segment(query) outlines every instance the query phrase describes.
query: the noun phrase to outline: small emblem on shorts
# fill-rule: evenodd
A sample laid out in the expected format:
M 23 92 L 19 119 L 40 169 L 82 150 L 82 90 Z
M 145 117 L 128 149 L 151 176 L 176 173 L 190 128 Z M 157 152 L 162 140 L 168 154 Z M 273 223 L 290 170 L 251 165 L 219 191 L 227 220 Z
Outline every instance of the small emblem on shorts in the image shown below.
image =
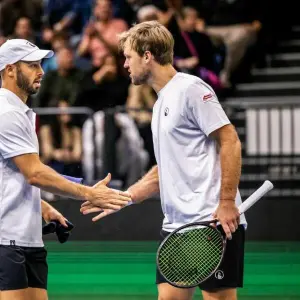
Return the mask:
M 224 272 L 220 270 L 217 270 L 215 273 L 215 278 L 219 280 L 222 280 L 224 277 Z
M 169 109 L 170 108 L 166 107 L 164 113 L 164 114 L 166 117 L 169 113 Z

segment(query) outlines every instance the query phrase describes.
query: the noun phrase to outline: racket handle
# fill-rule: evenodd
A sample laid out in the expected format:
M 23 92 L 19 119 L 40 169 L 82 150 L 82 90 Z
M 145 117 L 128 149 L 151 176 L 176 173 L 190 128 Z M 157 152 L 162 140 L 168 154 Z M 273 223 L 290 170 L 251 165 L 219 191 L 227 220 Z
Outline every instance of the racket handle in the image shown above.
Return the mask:
M 260 188 L 259 188 L 252 194 L 238 207 L 240 214 L 242 214 L 245 212 L 253 205 L 259 200 L 267 193 L 271 190 L 272 190 L 274 186 L 273 185 L 270 181 L 266 180 Z
M 63 177 L 70 181 L 75 183 L 82 184 L 83 182 L 83 178 L 74 177 L 66 175 L 62 175 Z

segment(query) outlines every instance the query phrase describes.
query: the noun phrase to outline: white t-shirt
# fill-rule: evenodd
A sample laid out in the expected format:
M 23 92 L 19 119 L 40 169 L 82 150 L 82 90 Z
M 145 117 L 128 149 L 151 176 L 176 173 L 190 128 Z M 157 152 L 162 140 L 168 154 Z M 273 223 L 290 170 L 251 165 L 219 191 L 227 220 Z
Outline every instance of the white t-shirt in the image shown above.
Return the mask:
M 14 245 L 28 247 L 43 247 L 42 234 L 42 225 L 41 204 L 40 189 L 28 184 L 25 178 L 14 163 L 12 158 L 22 154 L 35 153 L 39 153 L 38 141 L 35 130 L 35 113 L 26 105 L 13 93 L 8 90 L 1 88 L 0 93 L 0 192 L 0 245 Z
M 164 215 L 163 230 L 172 231 L 186 223 L 210 220 L 219 203 L 221 180 L 221 173 L 220 158 L 216 141 L 208 137 L 210 133 L 230 123 L 212 88 L 197 77 L 182 73 L 177 73 L 158 94 L 158 99 L 154 107 L 152 121 L 152 130 L 155 154 L 159 170 L 161 203 Z M 238 191 L 236 199 L 237 206 L 241 203 L 241 198 Z M 241 215 L 241 224 L 246 224 L 245 215 Z

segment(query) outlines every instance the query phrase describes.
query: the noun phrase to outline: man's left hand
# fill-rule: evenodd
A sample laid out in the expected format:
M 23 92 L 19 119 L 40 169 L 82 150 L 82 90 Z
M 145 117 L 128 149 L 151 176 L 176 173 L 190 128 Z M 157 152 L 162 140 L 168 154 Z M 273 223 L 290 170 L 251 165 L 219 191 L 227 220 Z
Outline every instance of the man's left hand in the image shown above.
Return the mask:
M 42 216 L 46 223 L 48 223 L 51 221 L 60 221 L 58 222 L 64 226 L 64 227 L 68 228 L 65 217 L 58 211 L 56 209 L 49 205 L 49 207 L 46 207 L 48 208 L 44 210 Z

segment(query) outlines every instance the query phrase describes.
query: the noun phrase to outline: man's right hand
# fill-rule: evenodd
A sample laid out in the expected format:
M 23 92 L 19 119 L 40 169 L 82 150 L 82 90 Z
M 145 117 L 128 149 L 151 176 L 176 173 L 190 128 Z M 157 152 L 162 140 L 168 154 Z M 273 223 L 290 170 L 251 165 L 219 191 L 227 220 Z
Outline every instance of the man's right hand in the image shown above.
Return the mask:
M 90 196 L 89 194 L 89 199 L 86 199 L 93 205 L 103 209 L 109 209 L 118 210 L 126 206 L 131 202 L 131 198 L 129 193 L 116 190 L 107 187 L 107 184 L 110 182 L 111 178 L 111 174 L 108 174 L 105 178 L 92 187 L 91 192 Z
M 85 201 L 81 206 L 80 212 L 85 215 L 92 213 L 95 213 L 100 212 L 98 215 L 92 218 L 92 221 L 95 222 L 101 219 L 102 218 L 114 213 L 118 211 L 117 210 L 109 209 L 102 209 L 98 207 L 95 206 L 88 201 Z

